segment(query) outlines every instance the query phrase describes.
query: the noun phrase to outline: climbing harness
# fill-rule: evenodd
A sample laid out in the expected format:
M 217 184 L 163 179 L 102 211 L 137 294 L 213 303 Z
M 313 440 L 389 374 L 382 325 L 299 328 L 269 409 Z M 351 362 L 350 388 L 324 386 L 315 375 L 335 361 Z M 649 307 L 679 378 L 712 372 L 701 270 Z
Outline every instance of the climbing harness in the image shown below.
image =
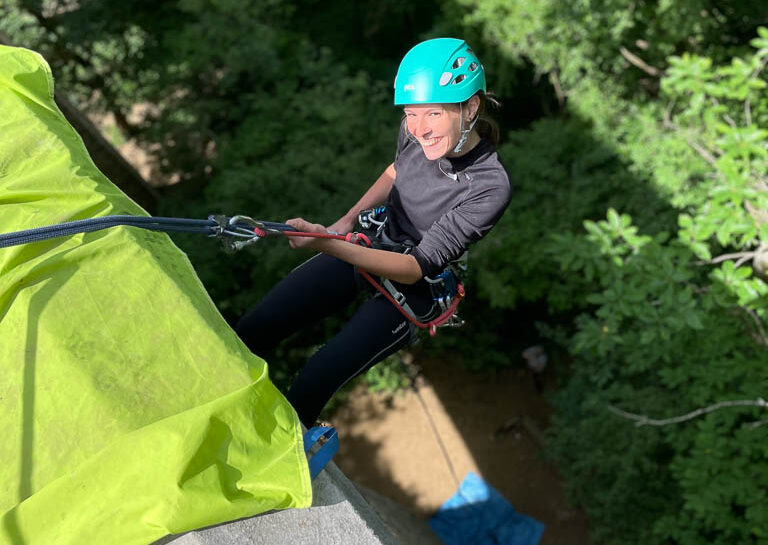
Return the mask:
M 460 283 L 467 269 L 465 252 L 460 258 L 449 263 L 444 271 L 432 277 L 424 277 L 429 287 L 431 295 L 438 313 L 442 314 L 447 312 L 452 306 L 455 299 L 463 297 L 463 288 Z M 388 218 L 386 206 L 378 206 L 374 208 L 364 210 L 359 213 L 358 222 L 364 230 L 374 231 L 370 236 L 372 247 L 379 248 L 409 255 L 415 246 L 411 241 L 395 242 L 387 236 L 385 228 Z M 381 283 L 394 300 L 394 304 L 403 308 L 415 321 L 419 321 L 417 317 L 406 302 L 405 297 L 389 279 L 382 278 Z M 454 311 L 448 320 L 442 322 L 440 326 L 461 326 L 464 322 L 457 315 L 453 306 Z
M 375 229 L 376 235 L 379 236 L 383 233 L 384 228 L 386 224 L 386 206 L 379 206 L 361 211 L 358 215 L 358 222 L 363 229 L 367 230 L 371 230 Z
M 386 219 L 380 216 L 385 212 L 384 207 L 377 207 L 363 218 L 367 225 L 376 226 L 374 241 L 364 233 L 335 234 L 301 232 L 286 224 L 257 220 L 241 215 L 230 217 L 222 215 L 211 215 L 207 220 L 178 218 L 119 215 L 85 219 L 4 234 L 0 234 L 0 248 L 8 247 L 101 230 L 122 225 L 156 231 L 198 233 L 221 239 L 227 251 L 237 251 L 256 242 L 262 238 L 274 235 L 336 239 L 371 247 L 407 253 L 413 246 L 396 243 L 388 239 L 382 230 Z M 439 326 L 457 326 L 463 323 L 456 315 L 456 309 L 464 294 L 464 290 L 456 275 L 455 267 L 450 267 L 434 278 L 426 278 L 437 306 L 442 311 L 438 317 L 422 322 L 407 304 L 404 297 L 389 280 L 383 278 L 380 284 L 368 272 L 358 268 L 361 275 L 380 293 L 386 298 L 416 327 L 428 330 L 433 336 Z

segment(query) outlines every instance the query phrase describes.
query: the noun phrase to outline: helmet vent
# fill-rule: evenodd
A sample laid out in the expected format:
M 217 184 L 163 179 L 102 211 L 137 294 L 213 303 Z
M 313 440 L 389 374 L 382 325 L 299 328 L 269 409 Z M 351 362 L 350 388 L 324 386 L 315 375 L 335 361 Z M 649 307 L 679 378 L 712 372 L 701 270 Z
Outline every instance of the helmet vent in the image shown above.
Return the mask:
M 460 74 L 453 80 L 452 84 L 456 84 L 460 83 L 464 80 L 466 76 L 464 74 Z
M 450 72 L 444 72 L 441 76 L 439 82 L 440 85 L 443 86 L 447 85 L 451 80 L 453 76 L 454 75 Z
M 465 57 L 458 57 L 454 62 L 452 66 L 453 69 L 456 69 L 462 66 L 466 59 Z
M 478 65 L 476 62 L 473 62 L 469 65 L 468 70 L 471 72 L 475 71 L 477 69 Z

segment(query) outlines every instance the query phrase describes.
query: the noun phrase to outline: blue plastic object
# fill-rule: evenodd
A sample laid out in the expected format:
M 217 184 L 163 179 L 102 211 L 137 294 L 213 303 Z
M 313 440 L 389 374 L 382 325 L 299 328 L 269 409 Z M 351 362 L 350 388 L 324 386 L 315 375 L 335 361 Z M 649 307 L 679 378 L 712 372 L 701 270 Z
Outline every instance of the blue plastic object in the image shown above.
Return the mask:
M 430 520 L 429 524 L 445 545 L 537 545 L 546 526 L 530 516 L 517 513 L 512 505 L 496 490 L 471 471 L 465 478 L 456 494 L 447 501 Z
M 327 427 L 313 427 L 304 434 L 304 447 L 305 453 L 309 453 L 310 449 L 323 437 L 326 439 L 325 443 L 313 454 L 308 463 L 309 465 L 310 476 L 313 480 L 325 467 L 339 449 L 339 442 L 337 432 L 335 428 Z

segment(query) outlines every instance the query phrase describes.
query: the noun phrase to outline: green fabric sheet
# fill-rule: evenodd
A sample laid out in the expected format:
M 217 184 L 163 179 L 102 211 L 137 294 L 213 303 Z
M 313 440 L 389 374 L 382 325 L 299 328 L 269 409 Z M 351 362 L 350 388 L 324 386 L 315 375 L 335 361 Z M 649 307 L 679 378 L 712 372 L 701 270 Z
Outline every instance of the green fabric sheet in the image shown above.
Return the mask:
M 165 536 L 275 509 L 309 506 L 311 489 L 298 419 L 289 404 L 269 381 L 266 362 L 252 355 L 220 316 L 184 254 L 164 234 L 125 227 L 0 249 L 0 544 L 28 545 L 147 544 Z M 28 50 L 0 46 L 0 233 L 105 215 L 146 213 L 122 193 L 95 168 L 81 140 L 54 104 L 52 73 L 42 57 Z M 215 243 L 201 236 L 201 244 Z

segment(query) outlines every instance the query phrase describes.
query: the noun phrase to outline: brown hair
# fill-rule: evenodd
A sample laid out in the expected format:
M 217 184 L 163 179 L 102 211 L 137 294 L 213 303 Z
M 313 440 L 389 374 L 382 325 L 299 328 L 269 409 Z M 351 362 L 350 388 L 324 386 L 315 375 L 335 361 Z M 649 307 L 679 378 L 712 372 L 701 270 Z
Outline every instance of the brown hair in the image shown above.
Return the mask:
M 478 118 L 474 127 L 480 137 L 489 141 L 495 146 L 498 146 L 500 133 L 498 125 L 496 121 L 486 113 L 488 107 L 496 109 L 500 108 L 501 104 L 497 97 L 492 93 L 485 93 L 479 90 L 476 94 L 480 99 L 480 103 L 477 114 Z

